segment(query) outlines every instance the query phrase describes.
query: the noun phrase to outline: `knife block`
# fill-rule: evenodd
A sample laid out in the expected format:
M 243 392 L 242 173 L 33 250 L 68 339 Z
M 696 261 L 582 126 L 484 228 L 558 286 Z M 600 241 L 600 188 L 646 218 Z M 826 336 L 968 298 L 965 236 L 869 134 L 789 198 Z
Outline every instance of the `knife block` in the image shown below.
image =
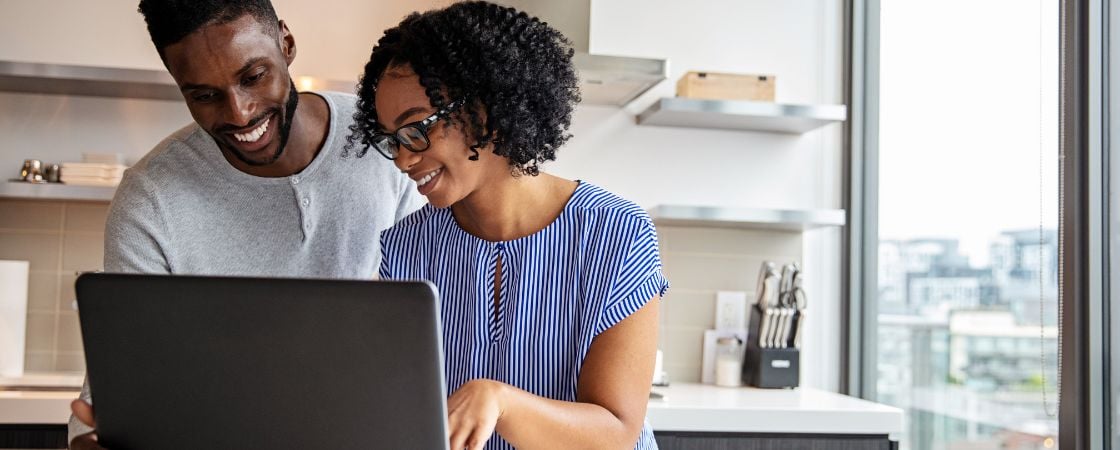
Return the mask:
M 763 348 L 759 346 L 760 336 L 760 329 L 763 313 L 756 303 L 752 311 L 745 352 L 742 376 L 742 380 L 746 385 L 762 388 L 794 388 L 799 386 L 799 349 L 794 347 L 778 348 Z

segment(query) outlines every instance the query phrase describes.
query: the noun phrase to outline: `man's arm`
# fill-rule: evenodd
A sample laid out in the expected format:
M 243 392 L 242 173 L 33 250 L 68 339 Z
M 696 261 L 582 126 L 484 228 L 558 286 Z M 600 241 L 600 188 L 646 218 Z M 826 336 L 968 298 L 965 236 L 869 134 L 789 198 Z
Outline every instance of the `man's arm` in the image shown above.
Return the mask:
M 171 269 L 166 253 L 165 243 L 168 238 L 163 213 L 160 209 L 158 200 L 145 176 L 133 174 L 132 178 L 126 176 L 119 187 L 110 208 L 105 228 L 104 268 L 106 272 L 123 273 L 171 274 Z
M 167 238 L 163 218 L 153 191 L 150 190 L 142 175 L 126 173 L 111 204 L 105 227 L 105 241 L 103 267 L 106 272 L 123 273 L 137 273 L 170 274 L 170 266 L 161 243 Z M 68 425 L 68 442 L 73 442 L 75 437 L 91 432 L 92 428 L 84 424 L 72 415 Z M 92 405 L 92 398 L 87 378 L 83 384 L 79 399 Z
M 92 432 L 92 428 L 82 423 L 73 413 L 70 417 L 68 425 L 68 433 L 67 442 L 72 443 L 77 436 Z M 88 383 L 88 376 L 83 384 L 79 399 L 87 403 L 92 404 L 91 396 Z

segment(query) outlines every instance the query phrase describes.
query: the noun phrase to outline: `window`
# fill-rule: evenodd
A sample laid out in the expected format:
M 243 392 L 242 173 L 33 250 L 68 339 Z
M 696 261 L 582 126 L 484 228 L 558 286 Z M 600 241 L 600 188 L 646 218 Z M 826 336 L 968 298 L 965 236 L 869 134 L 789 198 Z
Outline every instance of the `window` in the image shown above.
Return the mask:
M 877 317 L 865 326 L 875 327 L 875 369 L 873 399 L 907 410 L 907 430 L 900 438 L 903 450 L 1057 448 L 1057 260 L 1059 9 L 1058 0 L 954 0 L 935 2 L 880 0 L 878 31 L 878 241 L 877 264 L 878 286 L 873 298 Z

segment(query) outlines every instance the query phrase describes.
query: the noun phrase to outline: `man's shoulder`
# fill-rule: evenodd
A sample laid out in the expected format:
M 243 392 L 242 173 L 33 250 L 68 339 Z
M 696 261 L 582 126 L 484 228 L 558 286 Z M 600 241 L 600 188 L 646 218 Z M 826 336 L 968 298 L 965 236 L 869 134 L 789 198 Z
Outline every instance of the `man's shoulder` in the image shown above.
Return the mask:
M 171 134 L 158 143 L 143 157 L 128 170 L 135 172 L 147 172 L 163 170 L 178 170 L 179 166 L 191 159 L 195 159 L 199 153 L 201 147 L 214 145 L 212 139 L 197 124 L 192 122 Z
M 336 91 L 313 91 L 317 94 L 324 97 L 343 102 L 348 102 L 352 104 L 357 101 L 357 95 L 351 93 Z
M 213 145 L 212 140 L 197 124 L 192 122 L 171 134 L 158 143 L 143 157 L 125 171 L 114 199 L 139 195 L 144 196 L 152 195 L 157 186 L 170 184 L 183 175 L 189 173 L 201 163 L 200 156 L 204 146 Z
M 358 98 L 355 94 L 333 91 L 314 91 L 314 93 L 320 96 L 326 101 L 333 116 L 337 115 L 337 119 L 331 122 L 349 125 L 353 120 L 353 115 L 356 110 L 356 106 Z

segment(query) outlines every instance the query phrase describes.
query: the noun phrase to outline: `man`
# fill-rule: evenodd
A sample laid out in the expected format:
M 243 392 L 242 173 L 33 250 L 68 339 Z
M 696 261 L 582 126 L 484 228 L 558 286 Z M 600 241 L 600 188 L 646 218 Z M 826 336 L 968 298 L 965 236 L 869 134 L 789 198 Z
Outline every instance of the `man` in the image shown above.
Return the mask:
M 168 137 L 125 174 L 110 209 L 106 227 L 105 271 L 114 272 L 304 277 L 372 278 L 380 258 L 379 233 L 422 204 L 412 182 L 384 158 L 348 158 L 345 147 L 353 119 L 355 96 L 335 93 L 297 93 L 287 69 L 297 53 L 294 39 L 285 22 L 278 20 L 269 0 L 142 0 L 139 6 L 156 49 L 181 90 L 195 122 Z M 93 421 L 88 385 L 79 401 L 74 401 L 70 430 L 72 448 L 96 448 L 96 436 L 89 432 Z

